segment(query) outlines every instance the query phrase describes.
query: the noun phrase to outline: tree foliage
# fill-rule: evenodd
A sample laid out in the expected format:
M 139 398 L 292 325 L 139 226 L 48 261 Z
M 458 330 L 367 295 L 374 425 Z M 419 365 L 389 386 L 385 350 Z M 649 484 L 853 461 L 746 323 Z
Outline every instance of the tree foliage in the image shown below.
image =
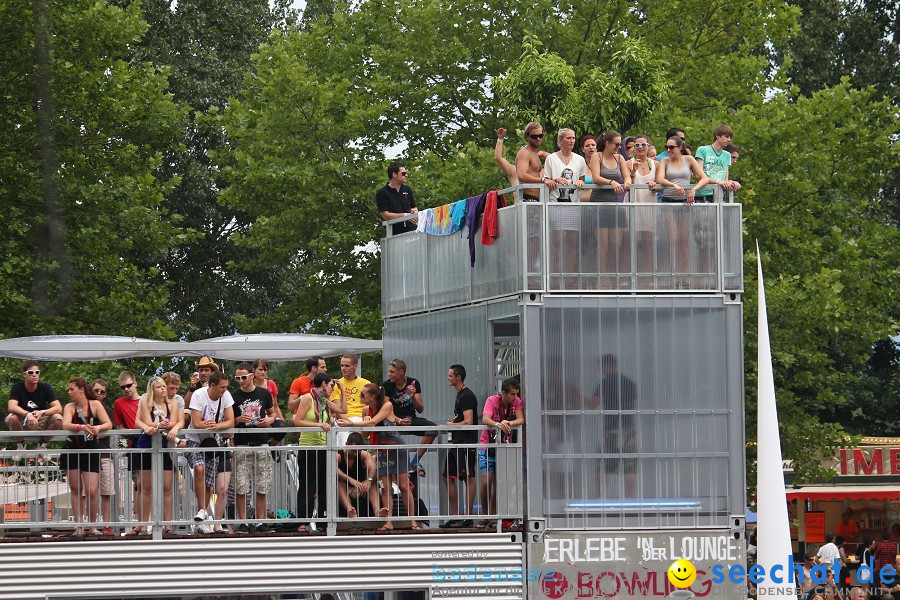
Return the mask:
M 443 0 L 315 1 L 295 27 L 284 3 L 183 0 L 48 1 L 48 66 L 42 71 L 39 21 L 23 3 L 0 5 L 0 29 L 8 47 L 0 59 L 0 118 L 8 135 L 0 137 L 0 194 L 7 214 L 0 264 L 7 282 L 0 294 L 3 334 L 82 332 L 194 337 L 266 330 L 333 332 L 366 337 L 380 335 L 380 268 L 376 241 L 382 234 L 372 196 L 385 180 L 386 156 L 404 155 L 420 206 L 443 204 L 506 183 L 492 159 L 493 130 L 501 125 L 512 131 L 536 117 L 550 130 L 570 125 L 578 135 L 610 129 L 659 137 L 670 125 L 682 126 L 693 146 L 708 143 L 718 122 L 730 123 L 744 152 L 733 174 L 744 183 L 746 320 L 748 439 L 755 437 L 755 271 L 750 241 L 760 239 L 766 275 L 784 449 L 805 476 L 814 474 L 817 461 L 850 433 L 897 434 L 897 348 L 887 339 L 898 332 L 898 170 L 897 151 L 895 6 L 876 0 L 848 5 L 829 0 L 775 0 L 632 2 L 487 0 L 473 4 Z
M 241 313 L 263 313 L 274 301 L 268 296 L 266 283 L 277 271 L 276 265 L 257 260 L 258 269 L 242 271 L 242 277 L 225 276 L 229 271 L 228 264 L 245 262 L 250 250 L 236 246 L 233 240 L 248 229 L 252 218 L 242 205 L 222 205 L 218 194 L 227 184 L 208 156 L 228 142 L 216 116 L 238 92 L 250 67 L 250 56 L 267 37 L 273 28 L 291 18 L 286 0 L 270 3 L 266 0 L 219 0 L 212 2 L 197 0 L 115 0 L 119 4 L 141 10 L 148 24 L 146 32 L 134 49 L 133 60 L 146 60 L 167 68 L 169 89 L 178 105 L 187 112 L 180 135 L 180 144 L 170 146 L 159 172 L 164 178 L 177 178 L 178 184 L 166 193 L 165 206 L 179 221 L 186 243 L 174 247 L 159 263 L 158 284 L 170 286 L 170 300 L 163 310 L 180 336 L 192 340 L 235 332 L 234 316 Z M 254 291 L 253 295 L 246 292 L 249 285 Z
M 574 68 L 554 53 L 540 53 L 540 40 L 532 36 L 523 43 L 524 51 L 518 62 L 512 66 L 506 75 L 495 80 L 495 88 L 502 106 L 514 122 L 539 121 L 549 130 L 570 127 L 582 132 L 600 132 L 611 129 L 628 130 L 651 114 L 664 99 L 669 88 L 663 66 L 639 40 L 628 40 L 613 55 L 608 67 L 594 67 L 584 73 L 584 79 L 576 85 Z
M 6 41 L 0 60 L 0 117 L 5 134 L 0 137 L 0 195 L 4 216 L 0 263 L 5 282 L 0 293 L 0 330 L 4 336 L 66 332 L 97 332 L 166 337 L 173 333 L 160 317 L 168 300 L 167 289 L 152 282 L 161 260 L 182 236 L 162 205 L 163 194 L 176 182 L 156 174 L 164 151 L 177 145 L 176 132 L 182 115 L 166 91 L 166 79 L 152 63 L 127 60 L 130 49 L 147 28 L 136 9 L 122 9 L 87 0 L 73 0 L 65 2 L 35 2 L 36 12 L 22 2 L 0 4 L 0 37 Z M 42 28 L 48 35 L 42 43 Z

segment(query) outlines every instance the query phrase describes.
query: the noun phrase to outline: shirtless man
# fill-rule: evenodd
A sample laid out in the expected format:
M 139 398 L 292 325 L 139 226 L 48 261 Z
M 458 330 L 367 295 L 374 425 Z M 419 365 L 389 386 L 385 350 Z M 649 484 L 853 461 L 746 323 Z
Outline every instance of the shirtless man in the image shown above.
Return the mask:
M 534 183 L 547 183 L 551 189 L 556 189 L 556 183 L 551 179 L 542 176 L 542 168 L 539 154 L 539 150 L 544 135 L 542 126 L 536 122 L 529 122 L 525 128 L 525 135 L 526 145 L 521 148 L 517 154 L 515 162 L 517 176 L 519 184 Z M 537 189 L 525 189 L 522 194 L 525 202 L 539 201 L 539 194 Z

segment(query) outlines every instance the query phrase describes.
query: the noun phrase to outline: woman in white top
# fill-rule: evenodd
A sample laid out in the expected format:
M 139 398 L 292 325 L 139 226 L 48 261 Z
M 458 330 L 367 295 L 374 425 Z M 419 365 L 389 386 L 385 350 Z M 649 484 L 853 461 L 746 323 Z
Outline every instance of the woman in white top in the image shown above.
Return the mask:
M 580 208 L 573 206 L 550 208 L 550 226 L 553 233 L 553 243 L 551 247 L 551 287 L 556 289 L 577 287 L 577 276 L 564 277 L 563 273 L 574 274 L 578 271 L 578 240 L 580 228 Z M 554 181 L 559 186 L 575 186 L 576 190 L 557 187 L 549 192 L 551 202 L 570 203 L 578 201 L 587 170 L 587 166 L 583 157 L 574 152 L 576 138 L 573 129 L 563 128 L 558 131 L 557 144 L 560 150 L 547 156 L 544 166 L 544 176 Z
M 628 201 L 634 203 L 657 204 L 656 193 L 650 190 L 656 185 L 656 174 L 658 163 L 648 155 L 651 147 L 649 137 L 645 135 L 639 135 L 634 138 L 634 157 L 628 161 L 633 186 L 629 190 Z M 635 216 L 635 232 L 637 240 L 637 267 L 639 287 L 644 288 L 653 284 L 652 277 L 647 277 L 654 272 L 653 266 L 654 260 L 654 238 L 656 231 L 656 220 L 657 212 L 656 207 L 636 207 L 631 214 Z

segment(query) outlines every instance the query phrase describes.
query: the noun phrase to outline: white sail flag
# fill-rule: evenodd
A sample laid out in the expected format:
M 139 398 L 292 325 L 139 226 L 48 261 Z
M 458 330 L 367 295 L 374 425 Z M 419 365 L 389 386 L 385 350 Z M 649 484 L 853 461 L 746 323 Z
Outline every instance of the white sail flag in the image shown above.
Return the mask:
M 757 481 L 758 520 L 757 531 L 757 564 L 763 568 L 766 575 L 759 587 L 766 589 L 758 591 L 769 598 L 787 598 L 793 596 L 798 582 L 788 582 L 788 577 L 783 578 L 780 584 L 768 576 L 776 565 L 783 567 L 775 572 L 787 576 L 789 561 L 792 551 L 777 413 L 774 381 L 761 259 L 757 242 L 758 274 L 758 384 Z

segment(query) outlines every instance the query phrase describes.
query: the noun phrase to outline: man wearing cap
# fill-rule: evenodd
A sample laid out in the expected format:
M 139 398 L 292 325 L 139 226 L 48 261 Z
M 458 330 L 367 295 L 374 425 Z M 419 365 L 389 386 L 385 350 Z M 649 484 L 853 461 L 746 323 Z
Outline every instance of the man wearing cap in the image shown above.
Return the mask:
M 210 356 L 204 356 L 196 362 L 197 370 L 190 378 L 189 386 L 184 397 L 184 410 L 185 428 L 191 428 L 191 423 L 190 401 L 194 392 L 198 389 L 207 387 L 210 375 L 214 372 L 219 372 L 219 367 Z
M 40 369 L 37 362 L 31 360 L 24 363 L 22 372 L 23 380 L 12 385 L 8 405 L 8 414 L 6 418 L 6 423 L 9 431 L 36 430 L 50 431 L 62 429 L 62 407 L 52 387 L 48 384 L 40 382 Z M 17 450 L 25 450 L 24 438 L 16 438 L 17 443 Z M 46 449 L 46 443 L 51 440 L 53 436 L 43 439 L 39 444 L 39 449 Z

